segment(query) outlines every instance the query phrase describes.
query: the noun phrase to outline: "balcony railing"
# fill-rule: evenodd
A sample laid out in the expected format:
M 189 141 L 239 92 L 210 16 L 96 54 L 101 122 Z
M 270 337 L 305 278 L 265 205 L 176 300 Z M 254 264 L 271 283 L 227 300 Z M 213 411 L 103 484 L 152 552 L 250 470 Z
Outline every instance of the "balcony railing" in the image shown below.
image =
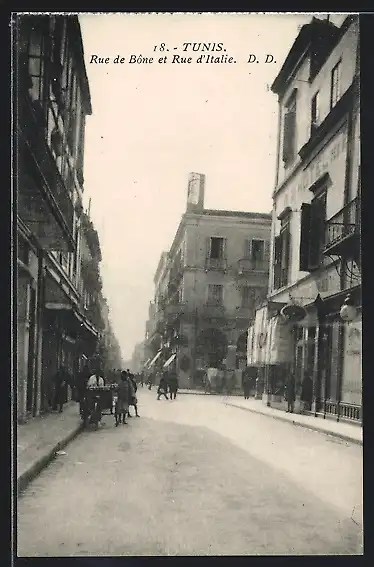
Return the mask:
M 165 310 L 164 310 L 166 317 L 174 317 L 183 314 L 186 310 L 186 304 L 184 303 L 172 303 L 174 304 L 169 304 L 165 306 Z
M 269 272 L 269 262 L 265 260 L 256 260 L 248 258 L 243 258 L 238 261 L 238 274 L 241 275 L 254 272 Z
M 225 271 L 227 268 L 227 260 L 224 258 L 214 258 L 208 257 L 207 259 L 206 257 L 205 268 L 207 270 L 216 270 L 221 271 L 219 270 Z
M 359 235 L 360 229 L 360 200 L 355 198 L 330 219 L 326 223 L 326 227 L 324 253 L 334 254 L 335 253 L 341 253 L 351 239 Z
M 73 240 L 74 207 L 70 196 L 65 186 L 52 154 L 44 138 L 45 126 L 40 123 L 40 118 L 32 106 L 31 100 L 27 95 L 21 102 L 19 121 L 24 140 L 46 182 L 46 187 L 40 187 L 41 191 L 46 191 L 48 200 L 52 206 L 53 212 L 57 218 L 59 223 L 68 234 L 72 242 Z

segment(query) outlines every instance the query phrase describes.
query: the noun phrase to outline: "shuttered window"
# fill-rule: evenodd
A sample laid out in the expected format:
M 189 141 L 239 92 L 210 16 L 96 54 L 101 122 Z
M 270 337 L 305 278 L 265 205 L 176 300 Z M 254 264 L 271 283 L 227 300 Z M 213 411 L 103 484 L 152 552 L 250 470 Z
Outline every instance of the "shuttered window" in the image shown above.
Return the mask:
M 282 146 L 283 148 L 282 157 L 283 161 L 286 166 L 294 159 L 296 152 L 296 89 L 286 106 L 285 111 L 283 127 L 283 142 Z
M 274 244 L 274 289 L 277 289 L 288 284 L 289 280 L 290 251 L 291 240 L 289 221 L 281 230 L 280 234 L 275 237 Z
M 309 267 L 309 271 L 315 270 L 319 267 L 323 259 L 323 249 L 325 242 L 326 205 L 326 192 L 325 192 L 314 198 L 311 204 L 310 215 L 310 226 L 309 253 L 308 257 Z
M 309 271 L 309 251 L 310 241 L 311 219 L 311 205 L 304 202 L 301 206 L 301 221 L 300 240 L 299 263 L 299 269 L 302 271 Z

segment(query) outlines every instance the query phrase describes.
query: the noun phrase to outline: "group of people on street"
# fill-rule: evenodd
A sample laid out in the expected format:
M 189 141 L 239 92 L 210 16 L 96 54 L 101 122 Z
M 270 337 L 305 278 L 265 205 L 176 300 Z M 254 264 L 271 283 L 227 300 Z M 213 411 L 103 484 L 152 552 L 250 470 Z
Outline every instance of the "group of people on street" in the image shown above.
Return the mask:
M 161 396 L 163 396 L 167 399 L 176 399 L 179 384 L 178 383 L 178 377 L 174 374 L 169 374 L 165 371 L 161 376 L 157 392 L 157 400 L 160 400 Z M 168 393 L 170 394 L 170 398 L 168 397 Z
M 117 393 L 117 401 L 114 412 L 117 427 L 121 423 L 127 423 L 126 417 L 133 417 L 129 410 L 132 405 L 135 411 L 135 416 L 139 418 L 137 394 L 138 385 L 134 375 L 128 370 L 114 370 L 109 373 L 106 381 L 99 364 L 91 370 L 88 364 L 85 364 L 81 371 L 77 376 L 75 380 L 65 366 L 61 366 L 56 373 L 54 379 L 54 391 L 52 409 L 62 412 L 64 404 L 67 400 L 67 387 L 70 386 L 74 393 L 74 397 L 79 403 L 80 414 L 82 418 L 85 410 L 86 396 L 87 391 L 93 388 L 99 388 L 103 387 L 108 383 L 114 385 Z

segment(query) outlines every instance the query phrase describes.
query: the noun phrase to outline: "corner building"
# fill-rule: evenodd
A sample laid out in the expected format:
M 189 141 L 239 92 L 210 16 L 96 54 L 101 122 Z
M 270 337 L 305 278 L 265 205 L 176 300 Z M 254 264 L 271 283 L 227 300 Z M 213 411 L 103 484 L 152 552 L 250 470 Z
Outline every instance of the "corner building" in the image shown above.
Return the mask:
M 154 344 L 153 353 L 160 353 L 158 360 L 160 364 L 174 364 L 181 387 L 196 387 L 201 385 L 203 372 L 209 367 L 225 370 L 235 377 L 237 387 L 241 385 L 240 374 L 246 363 L 248 321 L 253 317 L 256 305 L 261 303 L 267 292 L 271 219 L 271 214 L 207 209 L 204 208 L 205 175 L 194 173 L 189 177 L 187 207 L 180 223 L 169 252 L 162 255 L 155 278 L 155 302 L 151 308 L 154 324 L 148 327 L 147 345 Z
M 360 236 L 361 220 L 359 57 L 359 21 L 357 15 L 349 15 L 339 27 L 327 20 L 314 19 L 302 28 L 272 86 L 272 91 L 278 95 L 280 126 L 278 138 L 276 183 L 273 195 L 272 229 L 268 303 L 273 314 L 288 304 L 296 304 L 305 310 L 305 316 L 298 322 L 289 322 L 290 363 L 296 379 L 296 411 L 302 411 L 301 389 L 306 374 L 313 378 L 311 413 L 360 423 L 362 418 L 362 334 Z M 343 322 L 340 312 L 348 293 L 355 309 L 353 320 Z M 284 406 L 284 402 L 268 383 L 263 396 L 274 405 Z M 282 383 L 275 389 L 282 392 Z M 253 337 L 256 345 L 260 337 Z

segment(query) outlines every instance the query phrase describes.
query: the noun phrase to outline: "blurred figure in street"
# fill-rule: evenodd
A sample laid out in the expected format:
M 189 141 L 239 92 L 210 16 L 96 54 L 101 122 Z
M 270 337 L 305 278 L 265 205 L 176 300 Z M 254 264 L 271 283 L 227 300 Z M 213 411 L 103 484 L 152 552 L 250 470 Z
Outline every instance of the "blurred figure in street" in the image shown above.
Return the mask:
M 137 404 L 137 398 L 136 394 L 137 390 L 137 384 L 134 376 L 132 373 L 128 373 L 128 378 L 131 384 L 132 389 L 131 390 L 131 397 L 129 402 L 129 406 L 133 406 L 135 410 L 135 415 L 136 417 L 140 417 L 138 413 Z M 128 408 L 128 417 L 133 417 L 130 413 L 130 408 Z
M 143 370 L 140 374 L 140 379 L 139 381 L 142 387 L 144 387 L 144 373 Z
M 155 384 L 155 374 L 152 370 L 150 374 L 149 373 L 148 385 L 148 389 L 151 390 L 153 385 Z
M 118 396 L 115 411 L 115 424 L 117 427 L 120 423 L 127 424 L 126 417 L 127 412 L 128 414 L 129 404 L 132 393 L 131 384 L 128 378 L 126 371 L 122 371 L 117 391 Z
M 286 387 L 287 412 L 288 413 L 293 413 L 294 411 L 294 404 L 296 396 L 295 393 L 295 378 L 293 372 L 291 372 L 289 376 L 288 381 Z
M 161 395 L 165 395 L 164 396 L 167 400 L 169 399 L 167 395 L 168 381 L 167 383 L 166 373 L 164 373 L 160 379 L 160 380 L 157 393 L 158 394 L 157 399 L 158 400 L 160 400 Z
M 77 394 L 78 398 L 80 415 L 83 416 L 85 399 L 86 390 L 88 381 L 90 377 L 91 373 L 90 369 L 87 363 L 85 363 L 81 371 L 78 375 L 77 382 Z
M 251 379 L 247 372 L 245 371 L 244 370 L 243 375 L 242 382 L 244 395 L 244 399 L 249 399 L 250 393 Z
M 304 376 L 304 377 L 302 385 L 301 396 L 301 401 L 302 399 L 304 405 L 304 409 L 307 411 L 311 411 L 312 400 L 313 396 L 313 381 L 308 372 L 306 370 Z
M 174 372 L 170 372 L 168 379 L 170 398 L 170 400 L 175 399 L 177 394 L 179 383 L 178 385 L 178 380 L 177 376 Z
M 55 385 L 54 393 L 54 397 L 52 410 L 58 410 L 60 414 L 63 410 L 63 406 L 67 399 L 67 389 L 68 385 L 72 385 L 72 378 L 69 373 L 65 366 L 61 365 L 59 369 L 56 373 L 54 379 L 54 387 Z

